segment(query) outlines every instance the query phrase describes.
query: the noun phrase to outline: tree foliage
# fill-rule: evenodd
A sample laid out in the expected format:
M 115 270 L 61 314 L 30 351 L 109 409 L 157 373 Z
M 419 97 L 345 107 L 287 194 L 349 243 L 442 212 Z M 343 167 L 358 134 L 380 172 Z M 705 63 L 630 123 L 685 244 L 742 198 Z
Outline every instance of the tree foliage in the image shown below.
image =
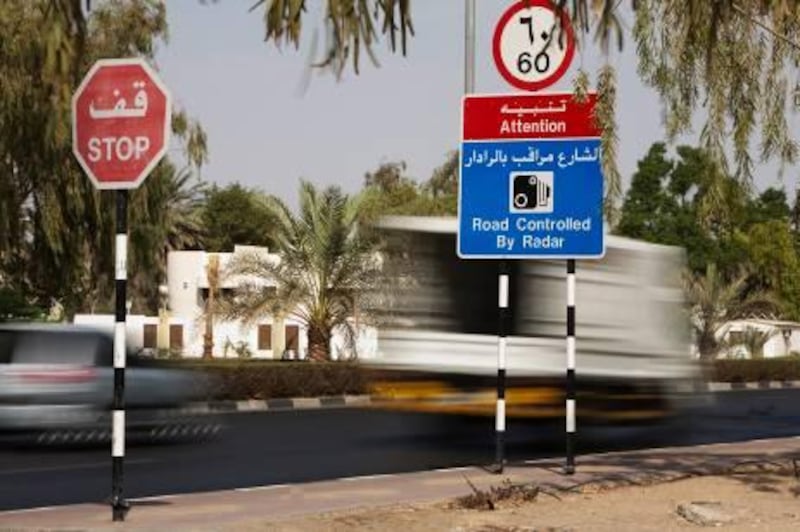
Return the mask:
M 374 234 L 361 222 L 360 203 L 335 187 L 319 190 L 308 182 L 301 182 L 300 211 L 296 215 L 279 199 L 269 196 L 267 204 L 277 222 L 275 236 L 278 259 L 259 253 L 244 253 L 229 266 L 229 274 L 257 280 L 243 285 L 236 297 L 235 304 L 231 309 L 232 315 L 250 322 L 268 315 L 294 315 L 306 325 L 310 358 L 318 360 L 330 359 L 330 343 L 334 329 L 344 330 L 351 339 L 356 335 L 350 319 L 355 315 L 358 298 L 374 291 L 379 281 L 379 270 L 375 253 L 380 245 Z
M 731 320 L 744 317 L 754 308 L 763 308 L 772 305 L 772 300 L 764 293 L 748 293 L 747 283 L 749 275 L 744 270 L 731 279 L 725 279 L 714 264 L 709 264 L 703 274 L 696 273 L 687 275 L 685 284 L 688 298 L 692 306 L 692 317 L 691 321 L 700 358 L 706 360 L 715 357 L 723 346 L 716 334 L 722 325 Z
M 459 152 L 454 151 L 447 154 L 445 162 L 434 170 L 429 179 L 421 183 L 406 174 L 406 162 L 393 162 L 383 163 L 374 171 L 365 174 L 364 186 L 360 194 L 361 208 L 361 217 L 370 222 L 383 215 L 405 215 L 438 216 L 455 215 L 457 210 Z
M 794 89 L 790 84 L 800 62 L 800 0 L 760 0 L 753 2 L 733 0 L 632 0 L 628 3 L 612 0 L 554 0 L 553 4 L 568 14 L 580 44 L 585 47 L 593 41 L 608 58 L 613 48 L 622 49 L 627 33 L 622 11 L 629 7 L 635 15 L 630 37 L 636 47 L 641 79 L 657 91 L 663 103 L 666 129 L 670 140 L 691 129 L 693 115 L 699 110 L 707 111 L 701 137 L 704 146 L 718 163 L 726 165 L 726 138 L 731 137 L 737 179 L 747 181 L 752 177 L 753 161 L 749 145 L 756 136 L 760 136 L 759 160 L 775 158 L 788 164 L 797 157 L 797 145 L 788 127 L 786 111 Z M 413 35 L 411 0 L 326 0 L 323 21 L 332 34 L 322 65 L 331 66 L 340 74 L 350 57 L 357 73 L 362 48 L 373 58 L 373 47 L 379 36 L 377 26 L 388 36 L 391 50 L 407 53 L 407 38 Z M 616 126 L 614 116 L 616 101 L 615 67 L 608 60 L 598 73 L 595 84 L 600 96 L 597 116 L 603 129 L 603 165 L 607 181 L 606 212 L 614 219 L 616 202 L 622 193 L 616 163 Z M 261 0 L 253 8 L 263 9 L 267 40 L 298 45 L 306 3 L 302 0 Z M 576 87 L 588 87 L 588 74 L 581 69 L 576 80 Z
M 687 146 L 680 146 L 676 149 L 678 160 L 668 159 L 665 143 L 655 143 L 639 163 L 624 200 L 617 232 L 622 235 L 653 242 L 686 247 L 690 269 L 701 273 L 711 261 L 725 268 L 724 275 L 729 276 L 745 256 L 736 231 L 745 224 L 747 213 L 747 191 L 741 184 L 723 173 L 704 150 Z
M 17 320 L 26 321 L 43 318 L 45 314 L 45 310 L 30 303 L 23 293 L 7 288 L 0 287 L 0 322 L 17 321 Z
M 271 213 L 264 203 L 264 196 L 260 192 L 248 189 L 237 182 L 224 187 L 213 186 L 207 191 L 202 212 L 202 219 L 205 230 L 204 242 L 206 251 L 219 252 L 232 252 L 235 245 L 247 245 L 268 246 L 272 244 L 271 231 L 274 221 Z
M 800 0 L 629 0 L 553 0 L 553 6 L 567 14 L 581 47 L 596 45 L 606 57 L 594 83 L 599 95 L 597 115 L 602 129 L 603 166 L 606 178 L 606 212 L 612 222 L 616 221 L 616 207 L 622 193 L 616 161 L 617 136 L 614 112 L 616 105 L 616 78 L 610 55 L 614 49 L 621 50 L 626 42 L 625 10 L 631 9 L 634 19 L 629 38 L 636 47 L 641 79 L 659 93 L 664 109 L 664 122 L 670 140 L 691 129 L 693 115 L 701 109 L 706 114 L 701 134 L 703 146 L 724 169 L 728 163 L 726 139 L 731 138 L 737 179 L 746 182 L 751 179 L 754 160 L 749 147 L 754 138 L 760 137 L 759 160 L 777 159 L 787 164 L 797 159 L 797 144 L 788 127 L 786 116 L 792 95 L 800 96 L 790 84 L 800 62 Z M 357 74 L 364 55 L 377 65 L 375 46 L 385 37 L 392 52 L 407 53 L 414 30 L 411 0 L 324 0 L 321 22 L 328 38 L 323 55 L 314 65 L 332 69 L 339 77 L 349 63 Z M 49 8 L 42 27 L 47 61 L 40 69 L 46 82 L 67 76 L 76 63 L 69 59 L 81 54 L 89 31 L 78 0 L 39 0 Z M 307 0 L 255 0 L 251 8 L 263 17 L 266 41 L 298 47 L 307 22 Z M 589 88 L 589 74 L 581 68 L 574 82 L 577 92 Z M 141 0 L 135 3 L 162 6 L 161 2 Z M 454 14 L 460 13 L 461 6 L 454 6 Z
M 693 274 L 702 275 L 712 264 L 723 282 L 731 282 L 737 278 L 742 267 L 747 267 L 746 292 L 772 293 L 779 304 L 778 310 L 787 318 L 800 319 L 800 251 L 797 226 L 792 224 L 793 213 L 799 208 L 790 209 L 785 192 L 781 189 L 769 188 L 757 195 L 738 180 L 722 171 L 705 149 L 680 146 L 676 149 L 677 160 L 669 159 L 664 143 L 655 143 L 639 163 L 623 204 L 617 232 L 622 235 L 647 241 L 684 247 L 687 251 L 688 265 Z
M 157 45 L 166 38 L 166 6 L 156 0 L 110 0 L 100 3 L 85 20 L 78 0 L 34 0 L 26 2 L 5 2 L 0 5 L 0 128 L 0 239 L 0 283 L 16 287 L 48 305 L 51 296 L 63 301 L 69 315 L 76 311 L 107 307 L 113 275 L 113 197 L 95 190 L 74 159 L 71 151 L 70 100 L 75 88 L 91 64 L 100 57 L 140 56 L 151 60 Z M 181 197 L 191 193 L 191 179 L 179 176 L 167 161 L 156 169 L 144 185 L 130 196 L 131 237 L 132 292 L 135 308 L 146 308 L 156 292 L 163 249 L 184 238 L 182 230 L 195 231 L 196 223 L 185 217 Z M 199 166 L 205 159 L 205 132 L 179 109 L 174 115 L 176 134 L 183 139 L 189 160 Z

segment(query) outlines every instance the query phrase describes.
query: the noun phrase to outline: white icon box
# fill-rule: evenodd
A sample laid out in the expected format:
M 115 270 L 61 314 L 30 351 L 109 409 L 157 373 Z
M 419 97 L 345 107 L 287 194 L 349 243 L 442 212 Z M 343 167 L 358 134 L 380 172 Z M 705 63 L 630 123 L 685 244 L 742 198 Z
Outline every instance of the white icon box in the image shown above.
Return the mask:
M 514 213 L 552 213 L 554 206 L 554 189 L 553 185 L 554 177 L 553 172 L 541 171 L 519 171 L 509 173 L 509 212 Z

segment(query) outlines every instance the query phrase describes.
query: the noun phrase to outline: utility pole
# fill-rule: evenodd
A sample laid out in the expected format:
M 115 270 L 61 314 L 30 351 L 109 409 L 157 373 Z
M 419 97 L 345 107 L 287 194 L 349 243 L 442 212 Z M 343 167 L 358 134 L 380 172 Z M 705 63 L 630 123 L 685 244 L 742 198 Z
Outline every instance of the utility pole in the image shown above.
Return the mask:
M 475 92 L 475 32 L 476 4 L 475 0 L 465 0 L 465 38 L 464 61 L 464 91 L 466 95 Z

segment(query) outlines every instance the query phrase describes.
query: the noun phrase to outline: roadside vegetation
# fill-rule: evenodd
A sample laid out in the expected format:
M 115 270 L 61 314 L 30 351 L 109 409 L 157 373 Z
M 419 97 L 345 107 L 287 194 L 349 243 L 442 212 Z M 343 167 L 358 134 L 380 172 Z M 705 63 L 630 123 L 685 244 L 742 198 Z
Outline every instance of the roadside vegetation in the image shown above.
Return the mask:
M 354 362 L 310 362 L 270 360 L 243 360 L 231 359 L 195 360 L 154 360 L 146 363 L 160 367 L 177 367 L 194 370 L 210 379 L 210 384 L 203 388 L 206 400 L 217 401 L 260 400 L 305 397 L 322 397 L 352 395 L 363 395 L 369 393 L 369 375 L 363 367 Z
M 143 363 L 160 367 L 176 367 L 193 370 L 209 378 L 211 383 L 203 388 L 204 400 L 222 401 L 261 400 L 306 397 L 325 397 L 355 395 L 370 395 L 375 374 L 355 361 L 334 361 L 323 362 L 241 359 L 234 358 L 224 359 L 217 358 L 212 360 L 194 359 L 164 359 L 148 360 Z M 800 352 L 787 357 L 751 360 L 730 360 L 722 359 L 710 361 L 706 378 L 707 382 L 715 382 L 739 384 L 752 383 L 787 383 L 800 380 Z
M 767 359 L 741 360 L 737 359 L 721 359 L 713 361 L 712 372 L 708 379 L 713 382 L 742 383 L 753 383 L 777 381 L 779 382 L 800 381 L 800 353 L 794 353 L 787 357 Z
M 617 234 L 687 248 L 688 271 L 684 275 L 698 349 L 703 360 L 712 360 L 723 347 L 714 334 L 725 320 L 752 315 L 800 321 L 800 193 L 788 194 L 778 186 L 757 192 L 752 183 L 755 161 L 795 162 L 799 152 L 785 113 L 800 96 L 800 86 L 792 86 L 800 59 L 800 1 L 766 2 L 757 6 L 739 2 L 619 1 L 560 0 L 554 4 L 570 13 L 581 48 L 597 47 L 605 61 L 594 74 L 579 68 L 574 80 L 575 91 L 597 90 L 606 188 L 606 216 Z M 111 198 L 95 190 L 75 163 L 70 146 L 70 97 L 89 65 L 99 57 L 138 56 L 153 60 L 156 48 L 167 44 L 167 3 L 148 0 L 114 0 L 94 3 L 88 18 L 80 0 L 36 0 L 2 3 L 0 13 L 0 161 L 0 320 L 69 318 L 77 312 L 110 312 L 113 299 L 113 211 Z M 239 264 L 240 268 L 290 280 L 281 293 L 253 292 L 239 294 L 240 307 L 222 310 L 253 318 L 267 310 L 288 312 L 289 303 L 300 302 L 314 359 L 329 359 L 326 339 L 334 327 L 349 327 L 348 317 L 374 285 L 368 259 L 381 245 L 366 228 L 381 214 L 453 215 L 456 211 L 458 153 L 448 153 L 431 176 L 409 176 L 404 161 L 387 162 L 366 173 L 362 189 L 352 194 L 305 184 L 299 214 L 266 191 L 237 185 L 211 185 L 197 177 L 209 151 L 202 125 L 191 118 L 191 110 L 175 109 L 172 128 L 190 165 L 180 169 L 175 160 L 165 159 L 131 199 L 129 289 L 133 312 L 155 315 L 161 302 L 158 287 L 165 282 L 167 253 L 178 248 L 226 252 L 235 244 L 265 245 L 302 266 Z M 326 0 L 320 12 L 303 9 L 303 2 L 254 1 L 254 16 L 263 16 L 266 41 L 276 45 L 300 43 L 313 11 L 333 37 L 315 64 L 341 77 L 351 68 L 357 75 L 366 56 L 377 64 L 376 45 L 384 39 L 392 51 L 412 55 L 414 1 Z M 641 81 L 656 90 L 662 100 L 666 143 L 655 143 L 643 157 L 626 193 L 616 163 L 618 147 L 615 113 L 617 85 L 613 51 L 634 44 Z M 690 132 L 697 112 L 703 116 L 698 146 L 667 147 L 679 136 Z M 746 340 L 749 351 L 759 353 L 766 339 L 750 333 Z M 214 9 L 213 2 L 198 1 L 198 9 Z M 218 309 L 207 310 L 209 328 Z
M 761 191 L 745 185 L 721 168 L 706 150 L 680 145 L 671 157 L 666 144 L 656 142 L 639 162 L 622 205 L 620 222 L 616 228 L 617 234 L 656 243 L 680 246 L 686 250 L 688 270 L 684 274 L 686 293 L 697 349 L 702 360 L 711 360 L 730 346 L 717 337 L 718 328 L 731 319 L 754 317 L 796 321 L 800 319 L 800 191 L 796 192 L 791 203 L 783 187 L 770 187 Z M 745 334 L 748 352 L 758 354 L 768 338 Z

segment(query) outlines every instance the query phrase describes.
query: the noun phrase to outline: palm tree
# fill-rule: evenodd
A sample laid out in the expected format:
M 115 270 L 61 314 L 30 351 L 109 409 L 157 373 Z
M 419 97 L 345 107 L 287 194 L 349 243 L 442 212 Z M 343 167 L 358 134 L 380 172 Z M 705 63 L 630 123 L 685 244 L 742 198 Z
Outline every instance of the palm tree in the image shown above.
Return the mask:
M 707 267 L 704 275 L 692 274 L 687 276 L 685 285 L 688 299 L 691 306 L 691 321 L 698 350 L 701 360 L 709 360 L 717 354 L 722 346 L 716 335 L 721 326 L 728 321 L 741 317 L 748 312 L 757 309 L 775 309 L 776 305 L 767 293 L 747 294 L 747 285 L 750 275 L 746 272 L 741 272 L 728 283 L 719 272 L 715 264 L 711 263 Z
M 776 329 L 761 330 L 754 327 L 746 327 L 744 331 L 743 331 L 741 343 L 744 345 L 752 359 L 762 359 L 764 356 L 764 347 L 769 340 L 778 333 Z
M 221 279 L 219 255 L 215 254 L 209 254 L 206 266 L 206 274 L 208 281 L 208 293 L 203 314 L 205 323 L 205 330 L 203 340 L 203 359 L 209 360 L 213 358 L 213 327 L 215 314 L 218 312 L 216 304 Z
M 245 254 L 233 261 L 229 273 L 260 279 L 259 283 L 245 283 L 238 293 L 230 314 L 250 323 L 266 315 L 279 316 L 293 315 L 306 326 L 310 359 L 315 360 L 330 360 L 330 342 L 334 329 L 341 328 L 348 333 L 354 332 L 350 319 L 354 316 L 356 298 L 378 286 L 377 254 L 379 242 L 360 221 L 359 203 L 334 186 L 319 191 L 310 183 L 302 181 L 300 193 L 300 213 L 296 215 L 280 200 L 274 197 L 265 198 L 266 204 L 276 219 L 275 235 L 277 259 L 273 256 L 255 253 Z M 352 339 L 354 334 L 345 334 Z

